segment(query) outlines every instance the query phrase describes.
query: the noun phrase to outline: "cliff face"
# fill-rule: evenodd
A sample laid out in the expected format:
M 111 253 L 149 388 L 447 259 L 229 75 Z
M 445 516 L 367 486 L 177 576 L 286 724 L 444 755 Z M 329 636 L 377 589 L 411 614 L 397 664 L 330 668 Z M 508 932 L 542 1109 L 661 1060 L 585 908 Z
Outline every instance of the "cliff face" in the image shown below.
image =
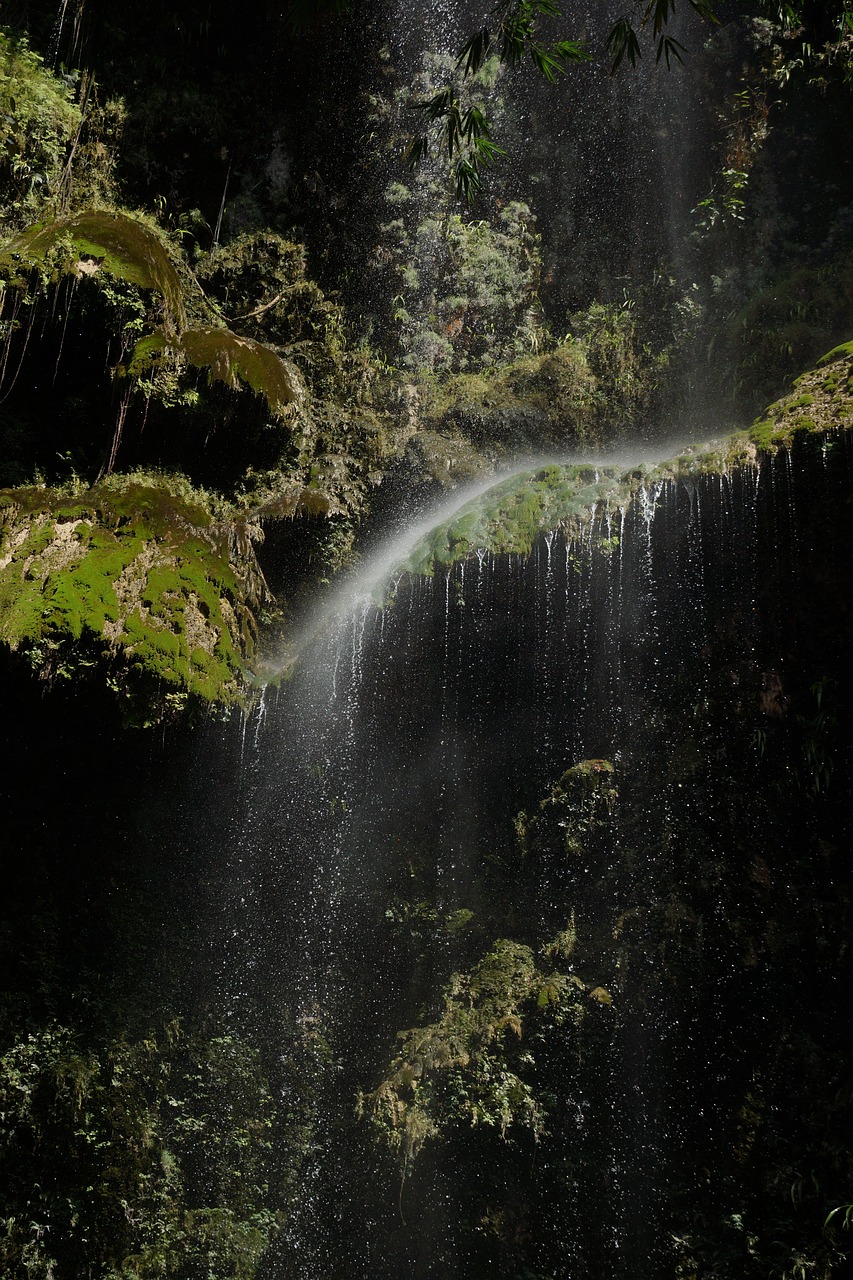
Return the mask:
M 731 428 L 853 325 L 843 224 L 851 178 L 848 161 L 829 155 L 842 127 L 847 45 L 815 27 L 809 63 L 757 10 L 721 27 L 684 75 L 664 77 L 649 66 L 614 83 L 595 62 L 575 68 L 562 86 L 517 88 L 496 60 L 480 70 L 469 91 L 515 150 L 488 178 L 475 209 L 458 204 L 438 158 L 412 173 L 394 161 L 412 121 L 411 103 L 452 75 L 454 61 L 425 13 L 418 43 L 396 30 L 387 13 L 336 18 L 285 39 L 280 13 L 267 8 L 223 45 L 229 14 L 189 14 L 179 33 L 167 7 L 111 15 L 92 2 L 73 21 L 38 4 L 2 35 L 3 97 L 9 131 L 0 177 L 3 387 L 0 481 L 5 487 L 2 639 L 44 674 L 68 667 L 80 643 L 110 682 L 125 667 L 148 689 L 153 721 L 159 686 L 173 709 L 193 699 L 223 704 L 249 696 L 253 651 L 276 646 L 292 621 L 354 554 L 358 532 L 521 457 L 568 454 L 689 434 L 703 463 L 676 461 L 673 473 L 735 462 L 732 450 L 775 447 L 799 427 L 843 425 L 848 385 L 834 366 L 740 436 L 702 446 Z M 525 548 L 552 519 L 548 501 L 513 517 L 511 537 L 467 526 L 437 557 L 445 563 L 475 544 Z M 561 111 L 574 120 L 578 166 L 567 169 L 543 122 Z M 794 209 L 800 152 L 812 156 L 813 235 Z M 338 87 L 334 123 L 316 86 L 331 79 Z M 562 506 L 598 501 L 571 481 Z M 608 502 L 635 482 L 615 476 Z M 265 76 L 279 85 L 273 110 Z
M 0 638 L 45 679 L 97 671 L 101 679 L 145 721 L 182 708 L 188 699 L 224 705 L 250 696 L 255 658 L 264 666 L 263 645 L 257 653 L 259 617 L 276 604 L 257 559 L 255 545 L 263 541 L 262 522 L 303 513 L 316 521 L 357 515 L 362 498 L 347 477 L 351 460 L 341 459 L 338 475 L 330 475 L 331 458 L 326 455 L 290 475 L 288 483 L 273 472 L 247 503 L 216 498 L 180 478 L 142 472 L 112 476 L 87 489 L 79 481 L 60 489 L 30 486 L 2 491 L 4 520 L 0 550 Z M 594 516 L 615 515 L 643 488 L 758 465 L 761 459 L 809 434 L 831 437 L 853 425 L 853 355 L 848 344 L 830 352 L 747 430 L 690 447 L 668 460 L 621 469 L 613 465 L 555 464 L 521 472 L 460 509 L 448 524 L 437 525 L 397 569 L 431 573 L 475 552 L 528 554 L 541 533 L 577 530 Z M 426 474 L 448 486 L 488 474 L 501 456 L 495 438 L 490 458 L 470 448 L 477 465 L 462 466 L 454 439 L 406 429 L 406 419 L 386 407 L 378 429 L 385 441 L 406 440 L 405 464 L 411 483 L 413 450 L 419 446 Z M 394 405 L 398 379 L 391 373 L 373 394 L 386 405 Z M 537 409 L 524 395 L 523 381 L 509 411 L 521 419 Z M 384 463 L 399 472 L 402 463 L 391 454 Z
M 471 209 L 458 201 L 442 154 L 413 172 L 400 163 L 414 112 L 454 71 L 447 16 L 461 40 L 482 17 L 471 8 L 256 4 L 248 16 L 231 3 L 29 3 L 0 37 L 0 696 L 3 871 L 0 925 L 0 1273 L 11 1280 L 520 1280 L 583 1274 L 625 1280 L 839 1280 L 850 1271 L 850 996 L 851 578 L 848 520 L 853 412 L 849 22 L 821 6 L 795 7 L 802 29 L 758 0 L 689 45 L 684 71 L 650 63 L 615 79 L 600 57 L 553 86 L 491 60 L 466 89 L 508 148 Z M 338 574 L 399 535 L 382 589 L 339 605 Z M 458 505 L 413 542 L 414 517 Z

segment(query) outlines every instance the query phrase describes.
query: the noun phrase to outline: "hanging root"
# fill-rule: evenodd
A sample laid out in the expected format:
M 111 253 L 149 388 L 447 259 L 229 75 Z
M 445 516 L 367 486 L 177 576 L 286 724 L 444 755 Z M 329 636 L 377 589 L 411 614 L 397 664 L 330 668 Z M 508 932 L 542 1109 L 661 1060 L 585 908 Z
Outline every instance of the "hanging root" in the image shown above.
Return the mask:
M 403 1210 L 403 1203 L 402 1205 L 404 1187 L 407 1175 L 409 1157 L 407 1152 L 404 1157 L 403 1169 L 401 1176 L 398 1200 L 398 1208 L 401 1221 L 405 1227 L 407 1225 Z
M 128 388 L 122 398 L 120 403 L 109 455 L 106 466 L 102 468 L 98 476 L 98 480 L 108 477 L 112 472 L 114 467 L 130 402 L 131 388 Z

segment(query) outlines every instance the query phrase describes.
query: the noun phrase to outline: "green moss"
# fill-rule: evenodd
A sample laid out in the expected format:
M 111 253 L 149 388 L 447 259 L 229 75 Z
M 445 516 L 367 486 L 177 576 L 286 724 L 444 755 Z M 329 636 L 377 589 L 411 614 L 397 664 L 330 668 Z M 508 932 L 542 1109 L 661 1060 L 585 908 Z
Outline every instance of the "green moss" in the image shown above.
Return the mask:
M 816 363 L 818 368 L 831 363 L 844 357 L 853 357 L 853 340 L 842 344 L 838 345 L 824 355 Z
M 170 253 L 167 240 L 153 225 L 129 214 L 98 210 L 89 210 L 54 222 L 36 224 L 16 236 L 5 251 L 6 257 L 19 258 L 26 264 L 43 265 L 57 249 L 62 253 L 62 270 L 80 275 L 100 270 L 141 288 L 155 291 L 161 295 L 174 322 L 180 326 L 186 322 L 181 279 Z
M 165 685 L 209 701 L 227 701 L 237 696 L 254 639 L 254 621 L 237 573 L 229 558 L 227 527 L 215 524 L 201 494 L 175 492 L 169 485 L 124 478 L 73 494 L 41 489 L 4 491 L 0 505 L 5 514 L 1 553 L 10 561 L 0 572 L 0 638 L 8 647 L 33 652 L 35 659 L 87 639 L 101 645 L 105 655 L 122 655 L 131 668 Z
M 811 394 L 803 394 L 792 401 L 788 402 L 786 406 L 785 412 L 791 412 L 797 409 L 810 406 L 815 402 L 815 397 Z
M 736 385 L 739 394 L 756 407 L 786 384 L 792 368 L 809 368 L 817 361 L 822 351 L 844 333 L 853 308 L 853 255 L 848 250 L 820 266 L 800 265 L 787 272 L 751 298 L 747 306 L 732 321 L 726 341 L 737 368 Z M 845 347 L 833 347 L 820 363 L 825 364 L 845 353 Z
M 135 348 L 127 371 L 133 376 L 139 376 L 148 366 L 159 361 L 177 358 L 197 367 L 207 369 L 211 381 L 221 382 L 232 390 L 238 390 L 243 383 L 257 394 L 264 396 L 274 414 L 281 416 L 287 406 L 298 397 L 298 384 L 294 375 L 270 347 L 252 339 L 238 336 L 227 329 L 201 327 L 187 330 L 178 335 L 170 335 L 160 330 L 141 339 Z
M 839 383 L 843 367 L 828 390 L 826 375 L 817 368 L 800 375 L 794 393 L 775 402 L 748 428 L 698 446 L 691 446 L 653 468 L 643 465 L 622 471 L 610 466 L 595 468 L 587 464 L 552 464 L 508 477 L 462 507 L 450 520 L 430 531 L 411 551 L 398 570 L 430 575 L 439 567 L 447 567 L 475 551 L 528 554 L 541 533 L 560 531 L 570 539 L 588 525 L 591 513 L 606 514 L 624 507 L 640 487 L 667 481 L 688 481 L 700 475 L 755 465 L 758 454 L 790 447 L 797 435 L 836 430 L 849 421 L 853 410 L 853 342 L 829 354 L 836 360 L 850 360 L 851 377 L 843 387 Z M 598 550 L 607 555 L 612 548 L 605 538 Z
M 780 420 L 761 418 L 746 432 L 737 432 L 700 448 L 690 448 L 650 470 L 644 467 L 620 471 L 609 466 L 596 470 L 575 465 L 555 465 L 518 473 L 470 501 L 448 521 L 427 533 L 397 569 L 415 574 L 432 575 L 439 566 L 445 568 L 476 550 L 504 553 L 528 554 L 541 533 L 559 531 L 571 539 L 587 524 L 592 513 L 614 512 L 626 505 L 641 486 L 669 480 L 688 480 L 703 474 L 724 472 L 732 467 L 754 465 L 758 450 L 771 451 L 790 445 L 795 434 L 823 429 L 817 418 L 801 415 L 780 416 Z M 815 403 L 814 396 L 801 396 L 800 403 Z
M 403 567 L 410 572 L 431 574 L 439 566 L 447 566 L 475 550 L 484 549 L 499 553 L 528 554 L 541 531 L 560 528 L 566 531 L 576 528 L 589 511 L 602 503 L 609 504 L 627 496 L 628 488 L 621 484 L 618 473 L 612 469 L 601 469 L 597 483 L 594 469 L 567 464 L 528 471 L 500 482 L 486 493 L 468 503 L 447 523 L 432 531 L 413 549 Z
M 765 450 L 771 447 L 776 429 L 775 421 L 767 419 L 762 419 L 755 422 L 750 429 L 748 434 L 751 441 L 760 449 Z

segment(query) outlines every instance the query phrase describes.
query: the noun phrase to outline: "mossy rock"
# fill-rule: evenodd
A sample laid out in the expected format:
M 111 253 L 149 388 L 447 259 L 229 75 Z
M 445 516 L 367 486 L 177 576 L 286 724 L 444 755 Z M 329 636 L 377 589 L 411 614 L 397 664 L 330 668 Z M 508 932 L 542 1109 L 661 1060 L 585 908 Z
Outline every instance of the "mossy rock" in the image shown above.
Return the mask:
M 570 539 L 588 524 L 592 514 L 603 516 L 625 508 L 641 488 L 665 482 L 689 482 L 699 476 L 755 464 L 761 452 L 771 453 L 791 446 L 797 436 L 843 429 L 850 424 L 853 405 L 853 343 L 836 348 L 798 379 L 791 394 L 772 404 L 750 429 L 687 448 L 651 468 L 645 466 L 623 469 L 566 463 L 519 471 L 463 505 L 452 517 L 426 534 L 394 571 L 428 576 L 475 552 L 528 554 L 541 534 L 559 532 Z M 830 362 L 839 375 L 827 388 L 825 367 Z
M 820 368 L 827 365 L 848 357 L 853 358 L 853 340 L 837 346 L 827 353 L 817 361 L 817 367 Z
M 845 425 L 853 405 L 853 341 L 835 347 L 818 360 L 815 367 L 797 378 L 790 393 L 771 404 L 750 428 L 749 437 L 760 448 L 768 450 L 789 447 L 796 435 L 838 429 Z M 801 411 L 807 408 L 809 412 L 805 415 Z
M 36 224 L 17 235 L 6 248 L 5 256 L 27 265 L 44 266 L 56 250 L 60 251 L 60 270 L 68 274 L 91 276 L 103 271 L 121 280 L 161 294 L 170 318 L 181 328 L 185 323 L 185 310 L 181 277 L 169 251 L 168 241 L 153 225 L 129 214 L 103 210 L 89 210 L 53 222 Z
M 179 334 L 170 334 L 161 329 L 141 339 L 136 345 L 128 367 L 130 376 L 138 376 L 158 360 L 182 360 L 196 367 L 206 369 L 210 380 L 220 382 L 236 392 L 244 385 L 265 398 L 274 416 L 282 417 L 287 406 L 302 397 L 303 392 L 295 369 L 281 360 L 271 348 L 250 338 L 240 337 L 227 329 L 205 326 L 185 330 Z
M 827 347 L 846 334 L 853 311 L 853 253 L 847 250 L 819 266 L 800 264 L 761 290 L 734 319 L 724 340 L 737 367 L 735 378 L 737 393 L 743 403 L 756 407 L 784 386 L 791 367 L 810 367 Z
M 25 654 L 35 669 L 48 676 L 74 663 L 75 646 L 84 645 L 87 655 L 99 651 L 105 661 L 172 691 L 207 703 L 235 701 L 243 695 L 255 634 L 254 613 L 263 581 L 247 539 L 232 539 L 227 523 L 214 518 L 200 494 L 176 492 L 167 480 L 116 478 L 76 494 L 34 487 L 0 492 L 0 643 Z M 244 544 L 239 558 L 230 550 L 235 541 Z

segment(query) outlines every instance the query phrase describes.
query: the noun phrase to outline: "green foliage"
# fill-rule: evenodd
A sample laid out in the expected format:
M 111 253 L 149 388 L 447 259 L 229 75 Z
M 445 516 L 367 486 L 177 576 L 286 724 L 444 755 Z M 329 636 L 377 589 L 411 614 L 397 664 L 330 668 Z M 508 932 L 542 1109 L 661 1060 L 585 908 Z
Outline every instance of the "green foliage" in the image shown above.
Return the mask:
M 606 44 L 611 60 L 612 72 L 616 72 L 624 60 L 634 67 L 642 56 L 641 33 L 648 33 L 651 37 L 657 62 L 664 60 L 669 69 L 674 61 L 681 62 L 684 46 L 667 32 L 666 28 L 675 9 L 674 0 L 647 0 L 639 9 L 638 17 L 633 15 L 620 18 L 609 31 Z M 702 21 L 717 22 L 713 0 L 688 0 L 689 5 Z
M 401 363 L 410 369 L 457 370 L 501 363 L 533 350 L 541 337 L 541 318 L 538 297 L 540 262 L 537 233 L 529 207 L 520 202 L 507 203 L 495 220 L 467 220 L 457 214 L 432 211 L 424 218 L 416 204 L 402 209 L 403 216 L 386 226 L 392 247 L 392 261 L 398 275 L 395 317 Z
M 43 58 L 30 49 L 25 37 L 0 29 L 0 117 L 3 123 L 4 138 L 0 154 L 0 210 L 4 218 L 17 222 L 43 207 L 59 202 L 68 148 L 81 124 L 82 116 L 76 103 L 73 78 L 55 75 L 45 68 Z
M 796 379 L 792 392 L 771 404 L 765 411 L 764 416 L 755 422 L 749 432 L 750 439 L 759 447 L 768 448 L 789 447 L 796 435 L 804 432 L 829 431 L 848 428 L 853 404 L 853 343 L 838 346 L 821 358 L 814 369 Z M 809 408 L 811 414 L 807 417 L 799 412 L 804 406 Z
M 736 377 L 742 398 L 749 404 L 756 405 L 779 393 L 793 370 L 809 366 L 831 344 L 845 337 L 853 323 L 853 259 L 846 254 L 827 264 L 816 267 L 800 266 L 758 292 L 731 323 L 727 343 L 736 360 Z
M 619 421 L 623 433 L 630 423 L 637 431 L 655 403 L 660 383 L 665 380 L 668 363 L 666 350 L 656 354 L 642 339 L 642 323 L 629 299 L 620 305 L 593 303 L 585 311 L 569 316 L 570 334 L 580 346 L 596 383 L 596 397 L 608 421 Z
M 386 1077 L 372 1093 L 360 1096 L 359 1111 L 371 1119 L 381 1140 L 400 1152 L 406 1168 L 428 1139 L 437 1139 L 458 1124 L 497 1129 L 503 1137 L 513 1125 L 530 1130 L 537 1139 L 544 1133 L 546 1114 L 531 1082 L 535 1065 L 532 1055 L 521 1044 L 528 1019 L 579 1024 L 584 1014 L 585 985 L 579 978 L 556 971 L 546 960 L 556 950 L 550 945 L 543 950 L 544 968 L 539 969 L 532 948 L 503 938 L 466 974 L 454 974 L 444 991 L 444 1006 L 438 1021 L 399 1033 L 400 1051 Z
M 458 54 L 452 79 L 427 100 L 416 104 L 432 128 L 412 139 L 407 154 L 410 165 L 417 169 L 435 146 L 446 154 L 454 176 L 457 195 L 471 203 L 482 186 L 481 175 L 504 151 L 494 140 L 490 123 L 482 108 L 465 104 L 464 95 L 467 79 L 479 73 L 494 50 L 501 63 L 514 68 L 528 60 L 539 74 L 551 83 L 566 74 L 566 65 L 586 61 L 592 56 L 580 41 L 569 38 L 550 40 L 542 36 L 542 26 L 563 20 L 562 9 L 552 0 L 501 0 L 490 13 L 490 22 L 470 36 Z M 674 10 L 674 0 L 649 0 L 639 19 L 632 15 L 620 18 L 612 27 L 606 42 L 614 73 L 625 58 L 633 66 L 643 54 L 638 32 L 651 31 L 658 61 L 664 59 L 668 68 L 675 62 L 681 62 L 684 46 L 665 30 Z M 687 0 L 696 14 L 705 21 L 716 21 L 711 0 Z
M 790 446 L 796 436 L 849 428 L 853 419 L 853 362 L 845 344 L 830 354 L 839 370 L 827 386 L 823 360 L 816 370 L 799 378 L 794 393 L 770 406 L 748 432 L 734 432 L 725 438 L 690 447 L 651 468 L 643 466 L 622 471 L 615 467 L 560 464 L 519 472 L 463 505 L 449 520 L 436 526 L 410 551 L 399 570 L 429 575 L 477 551 L 528 554 L 540 534 L 559 531 L 571 542 L 594 516 L 613 514 L 630 502 L 638 489 L 658 481 L 682 479 L 754 464 L 759 449 L 773 452 Z M 597 550 L 606 556 L 613 548 L 603 536 Z M 849 382 L 843 382 L 843 372 L 849 362 L 851 371 Z M 618 332 L 610 339 L 618 351 Z M 811 409 L 808 418 L 798 411 L 804 407 Z
M 180 363 L 185 362 L 195 367 L 207 369 L 211 381 L 220 382 L 234 392 L 244 384 L 257 394 L 264 397 L 273 415 L 282 418 L 288 405 L 298 398 L 299 388 L 294 374 L 270 348 L 252 339 L 238 336 L 229 330 L 210 327 L 186 329 L 174 337 L 161 329 L 141 339 L 132 353 L 127 372 L 135 378 L 145 375 L 153 363 L 180 371 Z
M 315 364 L 339 354 L 343 345 L 341 308 L 328 300 L 315 282 L 308 277 L 305 247 L 270 231 L 241 235 L 202 258 L 196 265 L 196 273 L 207 295 L 217 301 L 235 332 L 274 345 Z
M 587 50 L 575 40 L 543 41 L 539 34 L 541 19 L 559 19 L 563 16 L 553 0 L 502 0 L 492 11 L 493 26 L 483 27 L 466 41 L 457 57 L 452 79 L 427 101 L 416 104 L 432 127 L 432 133 L 422 133 L 410 143 L 407 157 L 412 168 L 418 168 L 435 143 L 446 152 L 456 184 L 456 193 L 470 204 L 482 185 L 480 178 L 483 169 L 489 169 L 503 150 L 493 139 L 491 126 L 481 106 L 466 104 L 464 94 L 467 81 L 479 75 L 494 48 L 503 64 L 514 68 L 528 58 L 542 76 L 552 82 L 566 73 L 565 63 L 578 63 L 589 58 Z
M 543 20 L 559 20 L 563 15 L 553 0 L 502 0 L 491 13 L 492 24 L 483 27 L 468 39 L 458 54 L 452 81 L 444 86 L 427 101 L 415 104 L 432 127 L 431 132 L 419 134 L 411 143 L 408 152 L 409 163 L 414 168 L 421 164 L 435 144 L 446 153 L 454 176 L 457 195 L 471 203 L 481 186 L 481 170 L 490 167 L 503 151 L 493 140 L 490 123 L 480 106 L 466 104 L 463 95 L 466 81 L 481 72 L 494 47 L 501 62 L 509 66 L 516 66 L 529 59 L 539 73 L 552 82 L 565 73 L 565 63 L 584 61 L 590 56 L 579 42 L 567 38 L 551 42 L 542 39 L 539 29 Z
M 614 783 L 614 766 L 610 761 L 603 759 L 584 760 L 567 770 L 553 786 L 549 795 L 541 801 L 537 813 L 530 819 L 525 814 L 519 815 L 516 828 L 525 845 L 538 838 L 543 829 L 548 829 L 550 839 L 558 841 L 564 854 L 575 856 L 582 853 L 589 843 L 592 833 L 608 824 L 618 793 Z
M 529 554 L 537 537 L 545 532 L 561 530 L 569 539 L 588 523 L 592 513 L 618 509 L 647 477 L 642 473 L 629 472 L 621 474 L 615 468 L 564 464 L 519 473 L 495 485 L 485 493 L 467 503 L 448 521 L 431 530 L 409 554 L 401 568 L 413 573 L 431 574 L 440 566 L 447 566 L 477 550 L 486 550 L 501 554 Z
M 7 1280 L 71 1280 L 94 1274 L 109 1280 L 160 1280 L 165 1274 L 179 1280 L 250 1280 L 278 1222 L 268 1203 L 267 1169 L 272 1151 L 273 1102 L 254 1050 L 230 1035 L 205 1041 L 187 1037 L 176 1021 L 138 1040 L 92 1041 L 53 1021 L 12 1040 L 0 1057 L 0 1158 L 4 1173 L 4 1217 L 0 1233 L 0 1268 Z

